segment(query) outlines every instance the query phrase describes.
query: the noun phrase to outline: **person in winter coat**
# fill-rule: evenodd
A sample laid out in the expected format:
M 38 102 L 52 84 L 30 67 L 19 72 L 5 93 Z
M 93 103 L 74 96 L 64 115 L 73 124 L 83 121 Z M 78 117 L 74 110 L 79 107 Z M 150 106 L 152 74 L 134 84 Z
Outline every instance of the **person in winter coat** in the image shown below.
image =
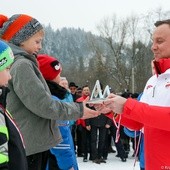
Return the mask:
M 7 170 L 27 170 L 28 168 L 24 145 L 22 136 L 10 113 L 6 110 L 6 100 L 7 94 L 9 90 L 7 86 L 8 82 L 11 78 L 11 76 L 9 70 L 10 66 L 13 62 L 14 58 L 11 48 L 4 42 L 0 40 L 0 169 Z
M 145 170 L 145 166 L 144 155 L 144 133 L 143 135 L 142 131 L 134 131 L 124 127 L 124 130 L 125 134 L 132 138 L 136 138 L 136 137 L 140 136 L 139 139 L 141 140 L 137 141 L 141 143 L 138 143 L 137 143 L 137 147 L 139 147 L 138 150 L 139 148 L 139 158 L 140 166 L 140 170 Z M 138 145 L 139 144 L 139 146 Z
M 137 136 L 138 138 L 139 139 L 135 142 L 137 142 L 136 145 L 134 156 L 138 156 L 139 158 L 140 166 L 140 170 L 145 170 L 145 166 L 144 151 L 144 136 L 143 132 L 144 132 L 142 128 L 140 131 L 135 131 L 131 129 L 129 129 L 125 127 L 124 126 L 124 131 L 126 135 L 127 135 L 135 140 L 136 140 Z M 143 93 L 142 93 L 138 96 L 137 100 L 140 101 L 140 99 Z M 152 66 L 152 61 L 151 64 Z M 153 74 L 153 69 L 152 72 Z M 139 153 L 138 155 L 136 154 Z
M 155 23 L 156 27 L 153 34 L 153 43 L 151 48 L 154 55 L 154 65 L 156 74 L 151 77 L 146 84 L 140 102 L 132 99 L 126 99 L 116 95 L 112 94 L 108 98 L 102 105 L 96 105 L 96 109 L 97 109 L 103 112 L 108 112 L 109 109 L 117 113 L 122 113 L 121 118 L 121 123 L 130 128 L 136 130 L 140 130 L 143 126 L 144 130 L 145 166 L 145 170 L 151 170 L 170 169 L 170 151 L 169 147 L 170 141 L 170 127 L 169 123 L 170 119 L 170 20 L 163 20 Z
M 66 77 L 61 77 L 60 80 L 59 85 L 63 87 L 67 90 L 66 101 L 67 102 L 73 102 L 73 100 L 74 102 L 73 97 L 69 88 L 69 86 L 68 81 Z M 75 120 L 69 120 L 70 129 L 72 132 L 72 127 L 75 123 Z
M 98 164 L 102 163 L 106 163 L 106 161 L 103 157 L 105 149 L 107 133 L 108 133 L 108 130 L 112 124 L 112 120 L 111 120 L 104 115 L 102 114 L 95 118 L 91 118 L 84 121 L 86 121 L 86 128 L 88 128 L 90 132 L 90 141 L 91 153 L 90 157 L 92 161 L 93 162 Z
M 13 52 L 15 57 L 14 62 L 10 70 L 12 78 L 9 82 L 9 86 L 10 92 L 7 98 L 7 108 L 12 114 L 18 124 L 23 136 L 25 142 L 26 148 L 26 152 L 29 170 L 43 170 L 46 168 L 46 164 L 48 156 L 48 150 L 56 145 L 62 141 L 61 135 L 57 126 L 56 120 L 70 120 L 77 119 L 81 117 L 86 118 L 95 116 L 99 114 L 97 111 L 91 110 L 85 106 L 85 103 L 81 104 L 75 103 L 69 103 L 58 101 L 53 100 L 48 86 L 41 73 L 40 73 L 36 59 L 37 54 L 41 50 L 42 46 L 42 41 L 44 37 L 44 30 L 41 24 L 34 18 L 28 15 L 22 14 L 16 14 L 5 20 L 0 14 L 0 38 L 8 42 Z
M 86 126 L 86 123 L 84 119 L 79 119 L 76 121 L 77 129 L 77 147 L 78 157 L 80 153 L 81 150 L 83 158 L 83 162 L 87 162 L 88 160 L 88 154 L 90 151 L 90 132 L 89 132 L 90 130 L 88 126 Z M 76 101 L 79 102 L 83 102 L 86 98 L 90 96 L 90 90 L 88 86 L 89 85 L 86 85 L 82 87 L 82 96 L 77 99 Z
M 53 170 L 57 170 L 57 166 L 59 170 L 78 170 L 78 167 L 75 153 L 74 149 L 74 145 L 73 142 L 69 125 L 69 121 L 65 120 L 66 121 L 57 121 L 58 127 L 59 127 L 62 138 L 62 142 L 50 149 L 51 154 L 55 155 L 49 159 L 48 168 L 46 169 Z M 60 81 L 60 76 L 62 69 L 61 65 L 57 59 L 51 56 L 44 54 L 40 54 L 37 58 L 39 65 L 40 70 L 46 81 L 48 85 L 52 95 L 53 100 L 60 100 L 64 102 L 70 102 L 70 95 L 69 91 L 62 86 L 59 85 Z M 52 164 L 52 162 L 56 162 L 56 164 Z M 55 158 L 54 159 L 54 160 L 51 159 Z

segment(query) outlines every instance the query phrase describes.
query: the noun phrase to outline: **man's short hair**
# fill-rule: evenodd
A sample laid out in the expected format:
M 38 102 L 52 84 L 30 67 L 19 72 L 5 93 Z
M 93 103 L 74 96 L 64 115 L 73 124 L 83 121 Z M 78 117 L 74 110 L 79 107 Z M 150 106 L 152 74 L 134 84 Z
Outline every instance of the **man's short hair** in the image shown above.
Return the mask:
M 163 20 L 155 22 L 154 26 L 155 25 L 157 27 L 163 24 L 168 24 L 170 27 L 170 19 L 166 19 L 168 20 Z
M 78 87 L 74 82 L 70 82 L 69 85 L 69 87 L 74 87 L 78 88 Z

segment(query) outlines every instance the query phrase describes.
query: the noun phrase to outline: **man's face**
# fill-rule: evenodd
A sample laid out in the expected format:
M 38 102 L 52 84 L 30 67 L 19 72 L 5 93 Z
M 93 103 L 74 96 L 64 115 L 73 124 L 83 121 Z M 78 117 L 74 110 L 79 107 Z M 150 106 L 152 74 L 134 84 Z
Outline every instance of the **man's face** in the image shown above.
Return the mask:
M 154 55 L 155 60 L 157 61 L 161 58 L 170 58 L 170 26 L 168 24 L 164 24 L 162 25 L 161 25 L 157 27 L 156 28 L 153 34 L 153 44 L 151 48 L 152 51 Z
M 85 96 L 89 96 L 90 95 L 90 91 L 89 87 L 84 87 L 82 91 L 82 94 Z
M 77 89 L 75 86 L 73 86 L 69 87 L 69 88 L 72 94 L 75 94 Z

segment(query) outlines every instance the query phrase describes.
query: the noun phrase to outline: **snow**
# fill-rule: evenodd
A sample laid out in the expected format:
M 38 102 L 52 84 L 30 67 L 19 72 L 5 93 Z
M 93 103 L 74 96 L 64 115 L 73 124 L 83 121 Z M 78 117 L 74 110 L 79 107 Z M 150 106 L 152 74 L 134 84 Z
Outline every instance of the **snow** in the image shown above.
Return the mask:
M 130 152 L 126 162 L 122 162 L 120 158 L 115 157 L 116 153 L 109 153 L 108 158 L 106 161 L 106 163 L 102 163 L 98 164 L 94 163 L 93 162 L 88 160 L 88 162 L 83 162 L 83 158 L 82 157 L 78 157 L 77 160 L 78 160 L 79 170 L 140 170 L 139 163 L 137 160 L 136 164 L 134 169 L 134 166 L 135 158 L 131 156 L 133 154 Z

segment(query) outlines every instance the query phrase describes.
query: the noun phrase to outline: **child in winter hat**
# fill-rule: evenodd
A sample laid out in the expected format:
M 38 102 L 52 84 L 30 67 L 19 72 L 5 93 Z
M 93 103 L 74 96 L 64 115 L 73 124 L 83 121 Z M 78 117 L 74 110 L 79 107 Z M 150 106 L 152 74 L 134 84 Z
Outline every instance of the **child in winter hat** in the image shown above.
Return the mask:
M 20 44 L 28 39 L 43 28 L 39 21 L 38 21 L 34 18 L 30 16 L 23 14 L 16 14 L 14 15 L 8 19 L 6 16 L 2 15 L 0 15 L 0 37 L 4 40 L 13 44 L 20 46 Z
M 14 60 L 14 56 L 12 51 L 10 47 L 4 42 L 0 40 L 0 71 L 3 71 L 4 70 L 12 64 Z
M 47 80 L 53 80 L 61 73 L 62 69 L 61 65 L 57 59 L 51 56 L 44 54 L 40 54 L 37 56 L 37 60 L 39 64 L 39 68 L 42 74 L 46 81 Z
M 11 78 L 11 76 L 9 70 L 9 66 L 13 63 L 14 59 L 14 57 L 11 48 L 4 42 L 0 40 L 0 125 L 1 129 L 0 138 L 1 139 L 0 146 L 1 150 L 0 159 L 0 169 L 8 169 L 27 170 L 28 168 L 27 162 L 24 145 L 22 140 L 21 135 L 16 124 L 15 124 L 13 119 L 6 109 L 6 100 L 7 94 L 9 91 L 7 86 L 8 82 Z
M 53 164 L 52 166 L 51 162 L 56 162 L 56 166 L 58 166 L 60 170 L 61 169 L 70 169 L 78 170 L 78 167 L 75 153 L 74 148 L 73 141 L 70 130 L 69 121 L 57 120 L 57 124 L 59 128 L 62 138 L 62 142 L 55 147 L 50 149 L 50 153 L 49 154 L 54 156 L 49 156 L 49 163 L 46 168 L 48 170 L 52 169 Z M 52 96 L 53 101 L 57 101 L 59 100 L 63 102 L 70 102 L 70 97 L 72 97 L 71 93 L 69 98 L 68 94 L 69 94 L 67 89 L 66 89 L 62 86 L 60 86 L 61 78 L 60 79 L 60 74 L 62 70 L 59 61 L 55 58 L 51 56 L 45 54 L 36 56 L 39 64 L 39 68 L 48 85 L 49 88 Z
M 7 86 L 8 82 L 11 78 L 11 77 L 8 67 L 12 64 L 14 60 L 14 56 L 12 51 L 10 47 L 4 42 L 0 40 L 0 87 L 5 86 Z

